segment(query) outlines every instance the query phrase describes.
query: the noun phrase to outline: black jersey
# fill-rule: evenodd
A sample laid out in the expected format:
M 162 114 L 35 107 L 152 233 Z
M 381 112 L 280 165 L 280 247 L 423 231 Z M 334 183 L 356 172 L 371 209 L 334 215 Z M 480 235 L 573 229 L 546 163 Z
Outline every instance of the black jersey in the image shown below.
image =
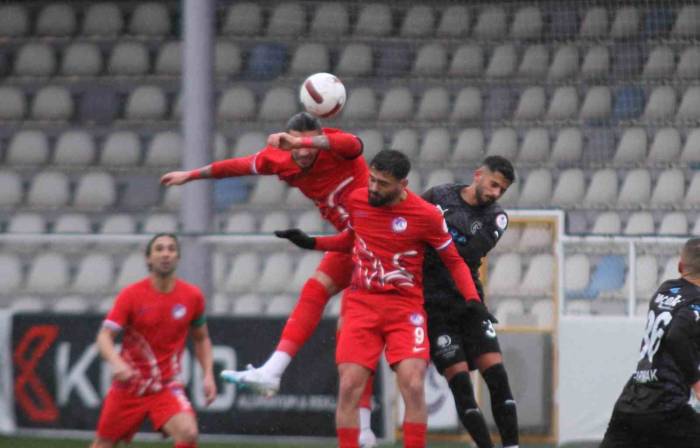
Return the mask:
M 463 200 L 460 191 L 468 185 L 462 184 L 446 184 L 431 188 L 423 194 L 423 198 L 441 208 L 451 235 L 460 255 L 469 267 L 480 297 L 484 298 L 483 289 L 479 276 L 479 270 L 483 258 L 496 244 L 507 228 L 508 218 L 502 207 L 496 203 L 484 206 L 472 206 Z M 424 281 L 424 294 L 426 305 L 444 305 L 450 300 L 464 300 L 458 291 L 450 274 L 435 250 L 427 248 L 423 265 Z
M 644 414 L 677 410 L 688 403 L 691 385 L 700 379 L 700 292 L 700 288 L 683 279 L 675 279 L 664 282 L 651 299 L 636 372 L 630 378 L 616 404 L 616 410 L 626 413 Z

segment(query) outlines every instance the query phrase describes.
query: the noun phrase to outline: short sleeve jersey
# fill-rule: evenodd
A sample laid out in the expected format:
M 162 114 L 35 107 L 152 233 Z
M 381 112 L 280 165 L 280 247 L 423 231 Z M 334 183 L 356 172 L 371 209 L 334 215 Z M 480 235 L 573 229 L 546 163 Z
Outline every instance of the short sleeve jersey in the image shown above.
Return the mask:
M 375 207 L 368 204 L 368 188 L 362 188 L 352 192 L 348 202 L 352 227 L 355 233 L 353 256 L 355 264 L 351 286 L 352 291 L 362 293 L 395 295 L 419 305 L 423 303 L 422 265 L 426 244 L 438 250 L 443 250 L 451 244 L 452 240 L 440 210 L 409 190 L 405 199 L 397 204 L 390 206 Z
M 121 355 L 127 363 L 139 372 L 139 376 L 130 387 L 138 395 L 157 392 L 169 383 L 175 380 L 180 371 L 180 359 L 190 327 L 204 323 L 205 301 L 200 290 L 195 286 L 177 278 L 173 291 L 162 293 L 153 288 L 150 278 L 148 277 L 123 289 L 117 297 L 114 305 L 104 321 L 103 325 L 116 331 L 123 330 Z

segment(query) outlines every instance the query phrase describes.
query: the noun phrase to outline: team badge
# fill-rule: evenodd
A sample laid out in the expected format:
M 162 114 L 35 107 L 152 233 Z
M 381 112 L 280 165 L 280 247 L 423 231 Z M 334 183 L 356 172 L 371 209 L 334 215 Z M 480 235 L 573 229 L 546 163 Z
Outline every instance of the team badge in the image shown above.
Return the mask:
M 424 318 L 422 314 L 418 313 L 412 313 L 409 318 L 410 321 L 413 325 L 418 326 L 422 325 L 424 322 Z
M 503 230 L 507 227 L 508 223 L 508 219 L 506 215 L 504 214 L 498 214 L 496 218 L 496 224 L 499 229 Z
M 187 310 L 185 306 L 181 304 L 176 304 L 172 309 L 172 315 L 175 320 L 178 320 L 182 318 L 186 315 Z
M 441 348 L 443 348 L 447 347 L 451 345 L 451 339 L 449 335 L 442 335 L 438 337 L 437 342 L 437 346 Z
M 404 232 L 407 228 L 408 224 L 406 219 L 402 217 L 397 217 L 392 220 L 392 228 L 393 232 L 398 233 Z

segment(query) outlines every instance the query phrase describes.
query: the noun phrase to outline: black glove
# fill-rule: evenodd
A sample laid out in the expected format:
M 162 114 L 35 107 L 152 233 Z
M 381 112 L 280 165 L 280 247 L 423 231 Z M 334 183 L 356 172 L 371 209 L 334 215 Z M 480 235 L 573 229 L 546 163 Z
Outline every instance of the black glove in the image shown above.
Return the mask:
M 498 321 L 494 315 L 490 313 L 482 301 L 470 300 L 469 301 L 461 302 L 458 311 L 459 314 L 465 318 L 470 317 L 476 317 L 479 321 L 483 321 L 488 320 L 495 325 Z
M 315 238 L 309 236 L 301 230 L 296 228 L 292 229 L 278 231 L 274 231 L 274 234 L 278 237 L 287 239 L 297 246 L 304 249 L 314 249 L 316 244 Z

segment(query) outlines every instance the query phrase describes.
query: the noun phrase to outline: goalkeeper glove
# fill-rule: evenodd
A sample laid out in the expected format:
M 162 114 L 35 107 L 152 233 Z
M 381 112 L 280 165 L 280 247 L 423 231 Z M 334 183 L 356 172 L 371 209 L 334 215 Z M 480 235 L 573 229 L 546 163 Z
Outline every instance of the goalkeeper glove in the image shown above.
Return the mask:
M 457 311 L 459 315 L 465 318 L 475 316 L 479 321 L 483 321 L 487 320 L 494 324 L 498 322 L 497 318 L 492 314 L 491 314 L 483 303 L 483 302 L 475 300 L 467 300 L 469 301 L 459 302 L 460 304 Z
M 287 239 L 297 246 L 304 249 L 314 249 L 316 244 L 315 238 L 308 236 L 306 233 L 299 229 L 287 229 L 289 230 L 275 231 L 274 234 L 278 237 Z

